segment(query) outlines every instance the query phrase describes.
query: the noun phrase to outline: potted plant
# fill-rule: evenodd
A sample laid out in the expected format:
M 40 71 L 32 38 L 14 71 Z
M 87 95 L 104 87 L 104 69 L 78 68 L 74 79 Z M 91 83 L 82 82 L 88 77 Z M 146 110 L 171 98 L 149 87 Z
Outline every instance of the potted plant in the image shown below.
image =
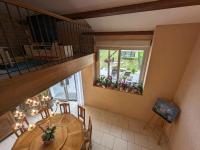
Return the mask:
M 132 90 L 131 91 L 132 93 L 136 93 L 137 91 L 137 87 L 136 89 L 137 83 L 134 82 L 132 85 Z
M 102 76 L 101 79 L 101 86 L 104 88 L 106 88 L 107 84 L 106 86 L 106 80 L 105 76 Z
M 126 84 L 125 91 L 125 92 L 129 93 L 127 92 L 131 91 L 131 84 L 129 83 L 130 84 Z
M 137 95 L 138 94 L 142 95 L 143 91 L 143 86 L 140 84 L 139 83 L 136 87 L 137 91 Z
M 97 77 L 96 84 L 97 86 L 101 86 L 101 77 L 99 77 L 98 79 Z
M 122 91 L 126 89 L 127 85 L 125 81 L 125 78 L 123 78 L 119 84 L 119 90 Z
M 99 76 L 101 77 L 97 78 L 96 83 L 97 86 L 102 86 L 105 79 L 105 76 Z
M 105 78 L 105 87 L 111 87 L 112 81 L 112 76 L 107 76 L 109 77 Z
M 140 96 L 143 92 L 143 88 L 142 84 L 138 83 L 133 83 L 132 88 L 132 92 L 138 94 L 140 94 Z
M 118 82 L 116 81 L 117 82 L 112 82 L 111 85 L 112 90 L 113 89 L 117 89 L 118 87 Z
M 53 141 L 55 136 L 54 135 L 56 128 L 56 126 L 52 126 L 54 127 L 48 127 L 44 130 L 41 126 L 42 131 L 43 129 L 42 139 L 45 145 L 49 144 Z

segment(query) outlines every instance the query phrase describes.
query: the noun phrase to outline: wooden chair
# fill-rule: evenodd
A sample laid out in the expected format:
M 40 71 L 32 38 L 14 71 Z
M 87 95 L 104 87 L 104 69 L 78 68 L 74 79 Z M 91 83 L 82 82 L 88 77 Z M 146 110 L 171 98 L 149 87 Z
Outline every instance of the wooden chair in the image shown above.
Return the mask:
M 17 137 L 17 138 L 21 136 L 23 133 L 27 131 L 28 130 L 24 127 L 23 123 L 22 126 L 18 128 L 14 127 L 16 126 L 14 124 L 12 128 L 14 133 Z
M 29 124 L 29 123 L 26 117 L 24 117 L 22 121 L 23 126 L 25 124 L 28 128 Z
M 17 137 L 18 137 L 26 131 L 27 131 L 28 127 L 29 127 L 29 123 L 26 117 L 25 117 L 21 120 L 18 121 L 21 123 L 21 127 L 20 127 L 16 129 L 15 125 L 13 125 L 12 129 L 13 127 L 13 131 Z
M 69 103 L 61 103 L 59 104 L 60 106 L 60 110 L 61 114 L 70 114 L 70 107 Z
M 83 123 L 85 129 L 85 108 L 81 107 L 83 106 L 78 105 L 78 119 L 80 119 Z
M 85 131 L 84 136 L 84 142 L 81 147 L 82 149 L 80 150 L 85 150 L 83 149 L 87 150 L 91 150 L 92 148 L 92 124 L 90 116 L 89 118 L 88 129 Z
M 20 128 L 18 129 L 13 129 L 13 131 L 17 137 L 17 138 L 21 136 L 26 130 L 27 132 L 27 130 Z
M 87 136 L 89 143 L 89 149 L 92 149 L 92 126 L 91 117 L 89 117 L 89 120 L 87 132 Z
M 46 118 L 50 117 L 49 109 L 47 107 L 45 108 L 40 109 L 40 111 L 39 112 L 42 118 L 42 119 L 46 119 Z

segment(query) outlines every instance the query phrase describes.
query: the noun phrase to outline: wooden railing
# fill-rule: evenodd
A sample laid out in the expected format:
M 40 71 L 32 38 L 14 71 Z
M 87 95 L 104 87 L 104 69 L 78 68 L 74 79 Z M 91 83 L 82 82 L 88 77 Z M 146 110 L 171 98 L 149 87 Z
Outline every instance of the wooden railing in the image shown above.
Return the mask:
M 94 38 L 92 34 L 90 34 L 92 31 L 91 27 L 87 24 L 77 22 L 70 19 L 54 13 L 38 8 L 32 6 L 15 0 L 1 0 L 0 3 L 0 79 L 11 78 L 16 75 L 36 70 L 53 65 L 65 62 L 72 59 L 81 57 L 93 53 L 94 47 Z

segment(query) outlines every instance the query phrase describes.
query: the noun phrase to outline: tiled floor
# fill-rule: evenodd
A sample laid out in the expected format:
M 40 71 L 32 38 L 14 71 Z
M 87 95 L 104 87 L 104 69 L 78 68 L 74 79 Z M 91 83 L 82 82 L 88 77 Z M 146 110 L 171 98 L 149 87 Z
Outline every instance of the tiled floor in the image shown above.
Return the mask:
M 92 107 L 86 106 L 85 105 L 86 111 L 86 124 L 88 121 L 88 117 L 91 116 L 93 125 L 93 133 L 92 135 L 93 145 L 92 149 L 95 150 L 169 150 L 169 149 L 164 139 L 163 141 L 162 141 L 160 146 L 156 144 L 156 140 L 153 135 L 154 135 L 152 131 L 147 129 L 148 130 L 143 130 L 144 122 L 136 120 L 117 114 L 98 109 Z M 16 139 L 16 135 L 12 135 L 0 143 L 0 150 L 10 150 Z M 70 103 L 71 111 L 75 116 L 77 113 L 77 104 L 73 102 Z M 29 122 L 33 123 L 36 122 L 41 119 L 39 115 L 34 117 L 35 118 L 31 117 L 28 118 Z

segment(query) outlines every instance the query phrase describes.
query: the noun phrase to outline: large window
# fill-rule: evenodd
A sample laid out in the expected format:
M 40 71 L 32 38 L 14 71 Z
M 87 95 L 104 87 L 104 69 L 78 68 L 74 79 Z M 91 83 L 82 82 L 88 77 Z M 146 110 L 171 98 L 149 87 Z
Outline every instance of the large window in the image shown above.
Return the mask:
M 81 96 L 82 90 L 82 83 L 81 74 L 82 73 L 78 72 L 59 82 L 51 87 L 50 88 L 51 96 L 55 99 L 71 101 L 76 101 L 80 99 L 82 99 L 82 94 Z
M 122 80 L 126 82 L 131 84 L 134 83 L 138 83 L 142 84 L 143 82 L 143 75 L 145 67 L 146 53 L 145 49 L 99 49 L 99 76 L 104 76 L 106 77 L 111 76 L 113 81 L 121 82 Z
M 50 90 L 53 98 L 54 97 L 56 99 L 69 100 L 76 101 L 77 99 L 77 88 L 76 84 L 75 75 L 71 75 L 71 76 L 65 79 L 51 87 Z

